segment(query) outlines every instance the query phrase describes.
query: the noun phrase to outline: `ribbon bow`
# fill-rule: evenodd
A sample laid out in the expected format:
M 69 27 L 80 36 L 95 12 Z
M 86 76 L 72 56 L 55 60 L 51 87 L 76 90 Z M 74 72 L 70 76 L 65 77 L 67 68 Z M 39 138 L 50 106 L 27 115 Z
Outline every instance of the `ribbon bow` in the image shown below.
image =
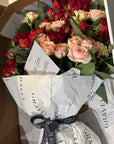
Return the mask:
M 31 123 L 33 123 L 33 125 L 40 129 L 44 128 L 44 132 L 43 137 L 41 144 L 46 144 L 47 140 L 48 142 L 48 144 L 56 144 L 55 131 L 57 128 L 58 130 L 59 124 L 70 124 L 75 122 L 76 120 L 76 116 L 72 116 L 67 118 L 61 119 L 51 120 L 48 118 L 46 118 L 42 115 L 36 115 L 32 117 L 31 118 Z M 37 123 L 35 123 L 35 120 L 39 120 L 40 119 L 44 121 Z

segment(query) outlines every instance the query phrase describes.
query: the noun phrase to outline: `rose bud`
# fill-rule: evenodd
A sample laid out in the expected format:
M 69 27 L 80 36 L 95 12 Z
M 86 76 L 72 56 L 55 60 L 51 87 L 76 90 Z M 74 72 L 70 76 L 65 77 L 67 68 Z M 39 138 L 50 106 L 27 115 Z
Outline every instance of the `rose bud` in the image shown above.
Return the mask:
M 54 31 L 58 31 L 62 26 L 64 23 L 65 25 L 65 21 L 61 20 L 62 21 L 57 20 L 59 21 L 53 21 L 51 25 L 51 29 Z
M 20 41 L 20 47 L 23 49 L 27 49 L 31 47 L 31 41 L 28 39 L 23 39 L 25 40 L 20 39 L 19 43 Z
M 53 17 L 55 21 L 60 20 L 63 16 L 63 14 L 61 13 L 57 13 L 53 15 Z
M 61 58 L 65 56 L 66 56 L 68 48 L 67 50 L 67 44 L 65 43 L 58 43 L 60 44 L 56 44 L 55 47 L 55 56 L 60 59 Z
M 49 8 L 47 12 L 49 18 L 53 19 L 53 15 L 52 17 L 53 13 L 53 9 L 51 8 Z
M 42 46 L 44 42 L 48 41 L 49 42 L 50 41 L 49 37 L 45 34 L 40 34 L 37 39 L 38 40 L 36 40 L 39 45 Z
M 12 47 L 16 47 L 15 43 L 12 39 L 11 41 L 11 45 Z
M 14 56 L 14 54 L 10 52 L 6 52 L 5 54 L 5 58 L 6 57 L 10 59 L 12 59 Z
M 37 19 L 39 15 L 31 11 L 32 12 L 29 12 L 27 13 L 25 19 L 24 17 L 23 23 L 28 23 L 28 17 L 31 22 L 32 22 Z
M 48 56 L 49 54 L 49 56 L 54 54 L 54 49 L 55 45 L 54 42 L 50 41 L 45 41 L 44 44 L 43 42 L 41 46 L 42 48 L 46 53 Z
M 76 45 L 80 45 L 82 40 L 79 36 L 73 36 L 72 38 L 68 39 L 68 44 L 69 46 L 75 44 Z
M 81 41 L 81 46 L 84 47 L 89 50 L 90 49 L 93 47 L 93 44 L 91 40 L 87 39 Z
M 86 64 L 90 62 L 92 58 L 90 54 L 86 48 L 85 48 L 77 45 L 69 49 L 68 56 L 69 59 L 74 62 L 80 62 Z
M 15 67 L 16 61 L 15 57 L 14 59 L 13 59 L 9 61 L 8 62 L 8 67 Z
M 106 12 L 104 11 L 99 10 L 95 9 L 91 10 L 90 9 L 90 12 L 88 12 L 89 19 L 91 19 L 93 21 L 95 21 L 99 19 L 100 18 L 106 18 Z

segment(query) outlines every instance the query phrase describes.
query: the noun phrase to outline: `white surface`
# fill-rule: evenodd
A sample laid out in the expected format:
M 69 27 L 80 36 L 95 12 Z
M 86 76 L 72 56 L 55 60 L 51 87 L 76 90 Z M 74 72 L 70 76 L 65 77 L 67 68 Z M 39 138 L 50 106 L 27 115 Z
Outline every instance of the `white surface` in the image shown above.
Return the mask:
M 33 75 L 31 74 L 56 74 L 58 73 L 60 69 L 59 68 L 52 60 L 43 50 L 36 41 L 35 41 L 32 48 L 30 53 L 28 57 L 26 62 L 24 70 L 25 69 L 29 74 Z

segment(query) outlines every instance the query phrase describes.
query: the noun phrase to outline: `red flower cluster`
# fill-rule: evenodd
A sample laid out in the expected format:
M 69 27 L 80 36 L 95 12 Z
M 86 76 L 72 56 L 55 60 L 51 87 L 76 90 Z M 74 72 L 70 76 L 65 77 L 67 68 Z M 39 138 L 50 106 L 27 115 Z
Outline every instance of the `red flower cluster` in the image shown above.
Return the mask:
M 85 22 L 82 21 L 79 26 L 82 32 L 86 32 L 90 26 L 91 25 L 89 25 Z
M 2 77 L 5 77 L 10 76 L 16 74 L 17 71 L 15 67 L 16 63 L 16 59 L 15 58 L 9 61 L 7 66 L 3 69 Z
M 106 41 L 110 40 L 109 39 L 109 35 L 108 26 L 106 18 L 102 18 L 102 20 L 101 18 L 98 24 L 98 25 L 101 24 L 102 26 L 101 30 L 99 31 L 98 36 L 102 36 L 101 35 L 103 36 L 103 40 Z

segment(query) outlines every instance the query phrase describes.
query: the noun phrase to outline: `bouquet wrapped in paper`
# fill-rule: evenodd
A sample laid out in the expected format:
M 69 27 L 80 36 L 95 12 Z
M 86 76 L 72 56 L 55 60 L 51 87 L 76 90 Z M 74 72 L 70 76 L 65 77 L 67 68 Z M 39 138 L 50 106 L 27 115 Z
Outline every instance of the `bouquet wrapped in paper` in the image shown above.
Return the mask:
M 100 140 L 96 134 L 89 128 L 81 122 L 75 120 L 80 109 L 86 102 L 94 100 L 95 94 L 100 96 L 107 104 L 107 98 L 105 88 L 103 85 L 103 81 L 105 78 L 112 79 L 111 75 L 114 71 L 112 51 L 113 47 L 110 43 L 109 38 L 108 27 L 104 7 L 97 3 L 97 10 L 96 7 L 96 2 L 89 0 L 77 1 L 71 0 L 70 1 L 64 0 L 52 0 L 52 8 L 49 8 L 47 12 L 43 12 L 42 4 L 39 1 L 36 12 L 32 11 L 27 11 L 17 12 L 23 23 L 18 29 L 11 43 L 11 48 L 5 55 L 9 58 L 7 66 L 3 70 L 3 79 L 9 91 L 19 107 L 31 117 L 31 122 L 38 128 L 43 130 L 39 143 L 46 144 L 44 143 L 55 144 L 55 143 L 62 144 L 72 144 L 76 143 L 83 144 L 95 143 L 101 144 Z M 20 17 L 24 15 L 24 18 Z

